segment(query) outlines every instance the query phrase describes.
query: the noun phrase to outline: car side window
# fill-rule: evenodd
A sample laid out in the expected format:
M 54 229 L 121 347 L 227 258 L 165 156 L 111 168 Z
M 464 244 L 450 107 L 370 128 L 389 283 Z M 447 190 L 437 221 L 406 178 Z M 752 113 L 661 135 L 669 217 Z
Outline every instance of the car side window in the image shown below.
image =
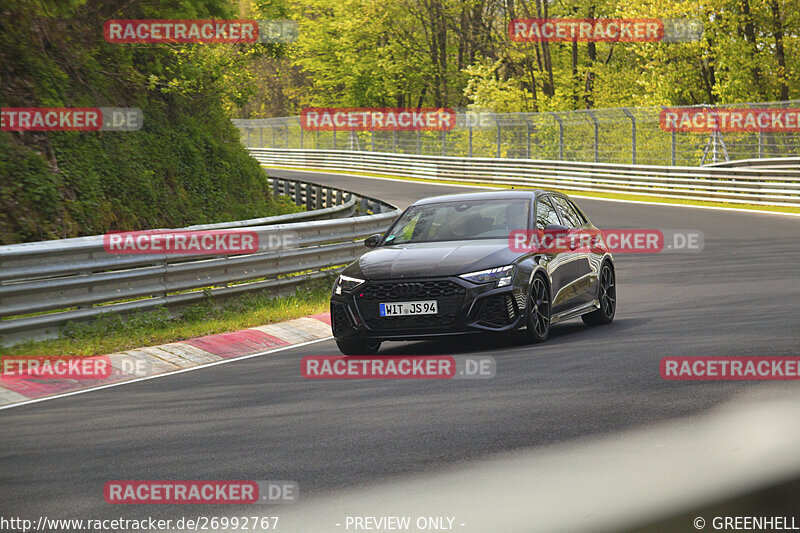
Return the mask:
M 583 218 L 572 205 L 570 202 L 563 198 L 559 197 L 551 197 L 557 207 L 564 221 L 565 225 L 571 228 L 577 228 L 582 226 L 586 223 Z
M 580 221 L 581 225 L 587 224 L 588 223 L 588 219 L 586 217 L 582 212 L 575 204 L 575 203 L 570 200 L 566 200 L 572 208 L 572 210 L 576 215 Z
M 559 220 L 558 215 L 546 196 L 538 199 L 536 203 L 536 228 L 541 230 L 545 229 L 548 224 L 556 224 L 561 225 L 561 221 Z

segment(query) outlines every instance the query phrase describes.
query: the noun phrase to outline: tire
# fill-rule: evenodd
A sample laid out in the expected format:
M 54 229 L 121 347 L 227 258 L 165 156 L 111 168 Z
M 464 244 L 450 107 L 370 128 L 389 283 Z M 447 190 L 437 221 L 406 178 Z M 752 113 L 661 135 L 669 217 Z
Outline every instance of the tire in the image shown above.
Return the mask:
M 336 340 L 336 343 L 340 351 L 345 355 L 355 356 L 360 355 L 372 355 L 377 353 L 380 347 L 381 341 L 352 340 Z
M 540 275 L 535 275 L 531 284 L 531 290 L 528 299 L 528 311 L 526 319 L 526 339 L 532 343 L 540 343 L 546 340 L 550 332 L 551 306 L 550 290 L 547 282 L 544 277 Z
M 601 271 L 599 283 L 599 290 L 598 299 L 600 303 L 600 309 L 581 316 L 585 324 L 592 326 L 610 324 L 614 319 L 616 308 L 616 285 L 615 274 L 613 266 L 608 262 L 604 262 L 601 267 Z

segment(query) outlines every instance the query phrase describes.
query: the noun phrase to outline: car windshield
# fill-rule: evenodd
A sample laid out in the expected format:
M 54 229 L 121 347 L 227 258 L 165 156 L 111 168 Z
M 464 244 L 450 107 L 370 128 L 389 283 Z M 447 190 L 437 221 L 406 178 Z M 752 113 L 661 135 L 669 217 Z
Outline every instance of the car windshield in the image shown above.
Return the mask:
M 384 241 L 384 245 L 425 242 L 502 238 L 508 238 L 510 230 L 528 229 L 529 212 L 529 201 L 524 199 L 511 200 L 475 200 L 416 205 L 409 208 L 391 228 Z

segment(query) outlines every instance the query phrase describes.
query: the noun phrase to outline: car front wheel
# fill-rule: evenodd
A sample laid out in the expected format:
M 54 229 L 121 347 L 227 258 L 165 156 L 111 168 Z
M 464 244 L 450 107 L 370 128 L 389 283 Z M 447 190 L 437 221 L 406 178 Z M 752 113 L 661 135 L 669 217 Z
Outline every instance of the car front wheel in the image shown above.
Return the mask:
M 542 276 L 538 275 L 533 278 L 531 286 L 531 291 L 528 302 L 528 309 L 526 329 L 526 336 L 529 341 L 535 343 L 540 343 L 547 339 L 550 331 L 551 305 L 549 286 Z

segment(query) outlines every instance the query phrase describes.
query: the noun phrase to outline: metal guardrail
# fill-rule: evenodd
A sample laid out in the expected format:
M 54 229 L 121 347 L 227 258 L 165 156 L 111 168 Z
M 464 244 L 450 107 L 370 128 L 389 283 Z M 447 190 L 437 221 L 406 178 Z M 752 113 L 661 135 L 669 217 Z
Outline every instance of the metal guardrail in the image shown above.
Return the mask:
M 121 313 L 197 302 L 209 297 L 226 297 L 250 291 L 270 289 L 282 295 L 309 280 L 329 276 L 331 272 L 323 270 L 353 261 L 366 251 L 360 239 L 385 230 L 399 213 L 396 207 L 381 201 L 349 192 L 295 180 L 269 178 L 275 193 L 289 196 L 299 205 L 305 205 L 310 211 L 286 215 L 217 224 L 200 225 L 168 231 L 191 231 L 245 228 L 258 234 L 259 252 L 243 255 L 209 255 L 163 254 L 133 255 L 108 253 L 105 249 L 102 235 L 79 238 L 0 246 L 0 333 L 3 345 L 31 337 L 52 336 L 69 321 L 85 320 L 107 313 Z M 291 245 L 285 248 L 271 245 L 276 242 L 287 242 Z
M 771 169 L 800 170 L 800 157 L 784 157 L 782 158 L 744 159 L 740 160 L 728 161 L 710 164 L 706 166 L 712 167 L 727 168 L 741 167 L 765 169 Z
M 252 148 L 339 150 L 465 157 L 482 157 L 536 159 L 672 166 L 691 166 L 731 159 L 786 157 L 800 155 L 800 136 L 793 132 L 733 132 L 699 133 L 666 131 L 660 127 L 659 116 L 663 107 L 614 108 L 530 113 L 498 113 L 476 110 L 456 110 L 456 127 L 450 131 L 352 131 L 347 127 L 323 132 L 304 131 L 298 116 L 257 119 L 233 119 L 233 123 L 240 129 L 243 144 Z M 800 100 L 730 104 L 714 106 L 687 106 L 679 109 L 792 109 L 800 107 Z
M 800 169 L 794 170 L 761 168 L 673 167 L 642 165 L 492 158 L 467 158 L 386 153 L 313 150 L 250 148 L 251 155 L 263 165 L 309 169 L 369 172 L 415 178 L 444 180 L 458 182 L 481 182 L 490 184 L 550 188 L 578 192 L 619 193 L 692 200 L 800 207 Z

